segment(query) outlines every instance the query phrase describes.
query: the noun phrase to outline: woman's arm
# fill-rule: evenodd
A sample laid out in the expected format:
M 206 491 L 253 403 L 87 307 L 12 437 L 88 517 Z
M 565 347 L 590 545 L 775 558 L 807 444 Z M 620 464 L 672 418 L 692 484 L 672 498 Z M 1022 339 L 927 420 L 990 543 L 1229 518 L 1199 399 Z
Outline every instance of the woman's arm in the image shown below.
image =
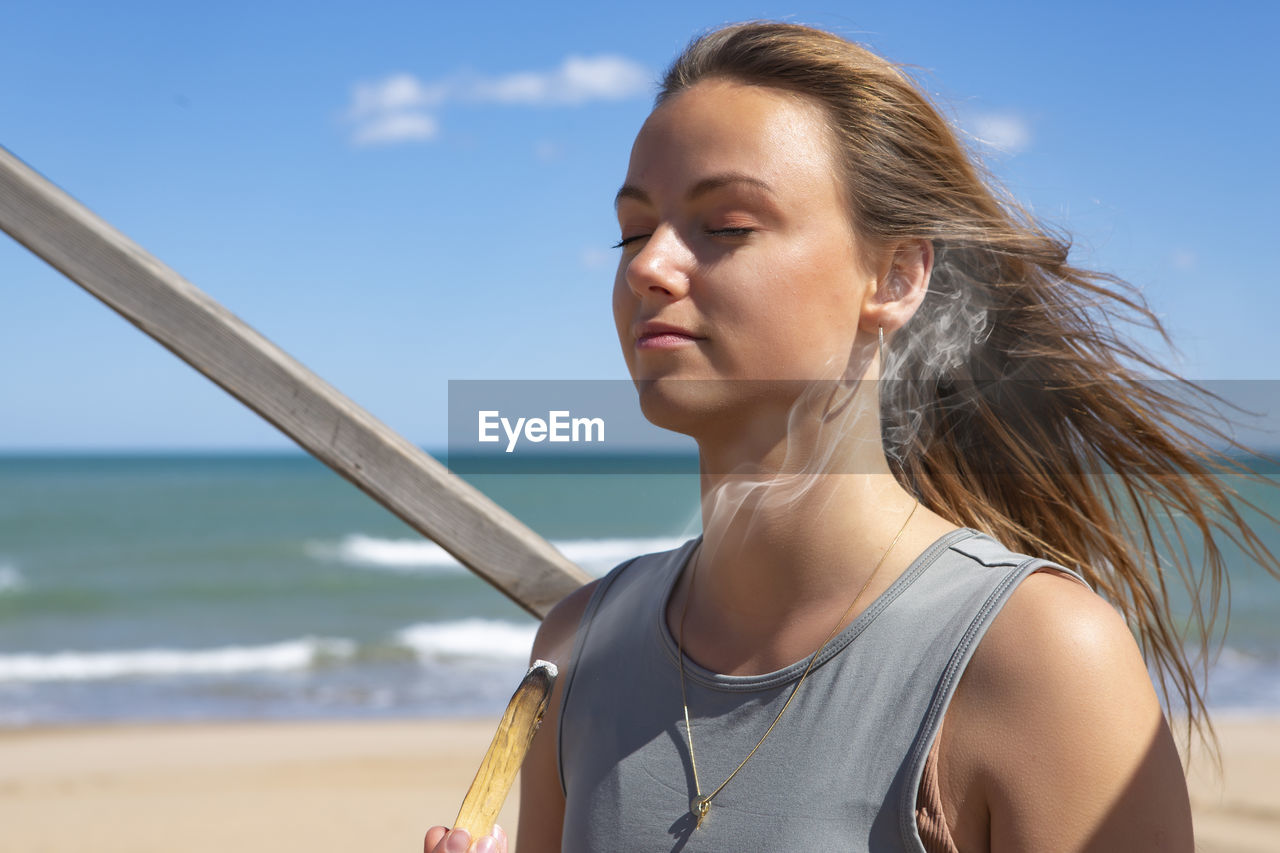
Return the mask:
M 1136 643 L 1122 619 L 1103 599 L 1067 577 L 1042 571 L 1022 582 L 975 651 L 945 720 L 939 746 L 939 772 L 945 810 L 959 850 L 1022 851 L 1193 851 L 1191 811 L 1182 765 Z
M 545 618 L 535 638 L 531 657 L 556 663 L 561 673 L 553 692 L 542 724 L 534 738 L 521 771 L 519 822 L 517 837 L 520 853 L 556 853 L 560 850 L 565 804 L 559 778 L 557 746 L 560 704 L 575 634 L 584 611 L 597 582 L 592 582 L 572 593 L 556 605 Z

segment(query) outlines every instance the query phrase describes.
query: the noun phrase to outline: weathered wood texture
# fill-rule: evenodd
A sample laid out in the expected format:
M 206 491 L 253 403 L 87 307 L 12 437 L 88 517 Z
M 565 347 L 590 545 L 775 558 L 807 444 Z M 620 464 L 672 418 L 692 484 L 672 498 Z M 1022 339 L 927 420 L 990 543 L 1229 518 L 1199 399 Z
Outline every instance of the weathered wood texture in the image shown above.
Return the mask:
M 542 720 L 558 674 L 555 665 L 540 660 L 535 662 L 512 696 L 461 806 L 454 828 L 465 829 L 474 840 L 491 833 Z
M 5 150 L 0 147 L 0 228 L 285 433 L 303 447 L 533 614 L 541 616 L 562 597 L 590 578 L 531 530 L 419 448 L 402 438 L 202 292 Z

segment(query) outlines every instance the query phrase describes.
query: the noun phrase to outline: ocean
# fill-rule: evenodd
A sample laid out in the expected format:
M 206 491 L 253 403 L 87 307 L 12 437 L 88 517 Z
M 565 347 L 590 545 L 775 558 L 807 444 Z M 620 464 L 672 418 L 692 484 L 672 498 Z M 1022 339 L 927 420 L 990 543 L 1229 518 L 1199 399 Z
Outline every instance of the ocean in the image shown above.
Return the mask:
M 0 727 L 98 722 L 491 715 L 499 712 L 523 673 L 536 621 L 327 468 L 303 454 L 272 454 L 0 456 Z M 473 474 L 466 478 L 595 576 L 636 554 L 673 547 L 698 533 L 698 484 L 693 473 L 659 473 L 641 456 L 604 474 Z M 1218 712 L 1280 713 L 1280 581 L 1231 553 L 1232 609 L 1230 628 L 1209 680 L 1211 707 Z M 1280 489 L 1249 487 L 1249 495 L 1280 516 Z M 1280 553 L 1280 533 L 1273 524 L 1258 525 L 1268 546 Z

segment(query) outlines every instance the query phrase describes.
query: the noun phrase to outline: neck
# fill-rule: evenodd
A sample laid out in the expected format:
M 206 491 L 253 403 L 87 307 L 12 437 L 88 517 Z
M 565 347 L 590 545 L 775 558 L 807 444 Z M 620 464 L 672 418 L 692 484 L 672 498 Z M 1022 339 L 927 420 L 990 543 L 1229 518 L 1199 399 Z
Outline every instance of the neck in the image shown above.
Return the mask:
M 667 614 L 672 625 L 688 600 L 686 650 L 705 667 L 731 674 L 772 671 L 811 654 L 866 585 L 847 619 L 851 619 L 889 585 L 929 543 L 954 526 L 923 508 L 911 516 L 917 500 L 897 483 L 882 452 L 877 420 L 862 430 L 823 421 L 817 429 L 798 429 L 794 423 L 780 442 L 758 434 L 700 440 L 703 541 L 698 557 L 696 585 L 690 597 L 686 574 Z
M 793 475 L 778 477 L 726 477 L 706 486 L 703 497 L 703 541 L 701 561 L 703 576 L 714 580 L 720 598 L 746 609 L 755 598 L 772 613 L 806 607 L 816 599 L 838 597 L 864 580 L 904 523 L 916 502 L 887 471 L 873 474 Z

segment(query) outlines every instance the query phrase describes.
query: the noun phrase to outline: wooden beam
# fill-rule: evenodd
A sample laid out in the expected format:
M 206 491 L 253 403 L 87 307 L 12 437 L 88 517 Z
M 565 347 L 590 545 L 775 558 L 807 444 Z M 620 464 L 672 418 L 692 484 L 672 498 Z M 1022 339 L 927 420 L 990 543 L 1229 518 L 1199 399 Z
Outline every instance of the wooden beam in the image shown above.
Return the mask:
M 589 579 L 588 575 L 494 502 L 369 414 L 216 302 L 4 149 L 0 147 L 0 228 L 285 433 L 301 446 L 533 614 L 542 617 L 555 602 Z

